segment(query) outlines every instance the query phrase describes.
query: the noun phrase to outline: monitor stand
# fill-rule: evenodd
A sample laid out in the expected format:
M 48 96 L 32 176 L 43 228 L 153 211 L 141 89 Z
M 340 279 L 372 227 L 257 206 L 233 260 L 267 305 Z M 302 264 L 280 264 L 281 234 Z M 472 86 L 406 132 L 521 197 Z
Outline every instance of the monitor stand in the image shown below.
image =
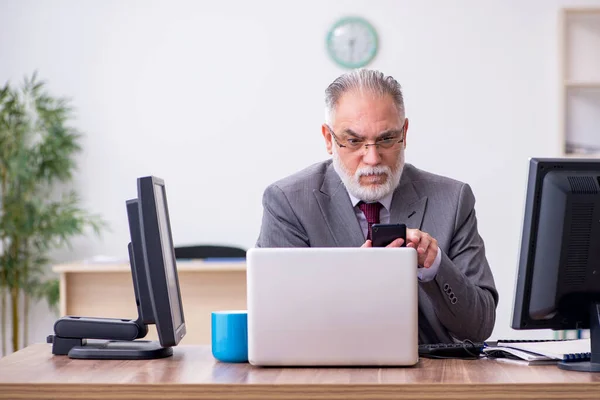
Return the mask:
M 563 361 L 558 364 L 558 368 L 566 370 L 584 372 L 600 372 L 600 303 L 593 303 L 590 308 L 590 343 L 591 357 L 589 361 Z
M 80 359 L 102 359 L 133 360 L 162 358 L 171 356 L 173 352 L 172 347 L 162 347 L 157 341 L 143 340 L 136 340 L 144 337 L 147 333 L 147 326 L 139 320 L 66 316 L 59 319 L 55 324 L 55 334 L 48 336 L 47 342 L 52 344 L 52 353 L 56 355 L 67 355 L 71 358 Z
M 170 347 L 163 347 L 156 341 L 140 340 L 148 334 L 148 327 L 147 322 L 152 322 L 153 318 L 146 315 L 146 323 L 142 308 L 141 289 L 147 282 L 144 272 L 144 266 L 135 263 L 132 243 L 128 243 L 128 249 L 138 316 L 137 320 L 130 319 L 65 316 L 57 320 L 54 325 L 54 335 L 47 336 L 47 342 L 52 344 L 52 354 L 57 355 L 67 355 L 71 358 L 80 359 L 102 359 L 133 360 L 162 358 L 171 356 L 174 350 Z M 148 314 L 150 309 L 146 308 L 144 313 Z
M 162 347 L 158 342 L 145 340 L 125 341 L 106 340 L 100 341 L 86 340 L 86 343 L 72 347 L 68 353 L 69 358 L 78 359 L 101 359 L 124 360 L 142 360 L 164 358 L 172 356 L 173 352 L 172 347 Z

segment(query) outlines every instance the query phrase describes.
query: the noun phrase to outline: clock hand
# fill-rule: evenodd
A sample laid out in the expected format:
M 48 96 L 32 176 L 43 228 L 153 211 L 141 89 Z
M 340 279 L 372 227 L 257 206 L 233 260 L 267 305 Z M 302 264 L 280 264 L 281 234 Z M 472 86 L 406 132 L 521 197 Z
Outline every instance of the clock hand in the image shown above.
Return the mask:
M 354 60 L 354 51 L 355 39 L 353 38 L 351 39 L 349 44 L 350 48 L 350 54 L 351 62 L 355 61 Z

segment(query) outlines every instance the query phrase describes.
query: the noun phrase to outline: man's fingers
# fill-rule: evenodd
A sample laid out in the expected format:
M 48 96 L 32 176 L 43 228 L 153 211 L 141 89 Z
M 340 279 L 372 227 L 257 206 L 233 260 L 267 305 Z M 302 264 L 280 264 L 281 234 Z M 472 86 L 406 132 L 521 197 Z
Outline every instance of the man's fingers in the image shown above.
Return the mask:
M 366 240 L 366 241 L 361 247 L 361 248 L 372 247 L 372 243 L 371 240 Z
M 407 242 L 406 247 L 417 249 L 418 259 L 418 263 L 424 267 L 427 268 L 431 267 L 437 255 L 438 248 L 437 241 L 428 234 L 417 229 L 407 229 Z
M 409 246 L 411 247 L 415 247 L 415 249 L 417 244 L 418 245 L 421 239 L 423 233 L 420 230 L 416 229 L 407 229 L 406 234 L 407 238 L 407 247 L 409 243 L 413 243 L 415 246 Z
M 404 239 L 400 238 L 396 239 L 388 245 L 385 247 L 401 247 L 404 242 Z
M 418 245 L 417 250 L 419 254 L 426 254 L 427 250 L 432 242 L 432 237 L 427 234 L 422 234 L 421 237 L 420 241 Z
M 437 256 L 438 249 L 437 245 L 431 245 L 427 254 L 427 256 L 423 264 L 423 268 L 428 268 L 432 266 Z

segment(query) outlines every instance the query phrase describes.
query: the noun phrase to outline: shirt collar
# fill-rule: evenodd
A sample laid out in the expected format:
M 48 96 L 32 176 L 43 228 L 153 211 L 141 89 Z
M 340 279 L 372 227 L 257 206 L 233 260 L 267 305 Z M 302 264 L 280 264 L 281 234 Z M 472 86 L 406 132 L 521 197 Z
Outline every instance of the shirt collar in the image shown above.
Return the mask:
M 393 191 L 381 199 L 379 201 L 388 212 L 390 211 L 391 203 L 394 191 Z M 357 205 L 361 200 L 355 197 L 350 193 L 348 192 L 350 198 L 352 202 L 353 207 L 356 207 Z

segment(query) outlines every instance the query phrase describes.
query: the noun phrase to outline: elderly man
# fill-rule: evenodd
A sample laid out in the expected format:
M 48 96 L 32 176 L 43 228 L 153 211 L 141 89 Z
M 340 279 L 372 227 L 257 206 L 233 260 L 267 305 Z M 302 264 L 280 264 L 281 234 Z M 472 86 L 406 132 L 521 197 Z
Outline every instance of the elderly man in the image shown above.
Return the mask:
M 401 87 L 395 79 L 376 71 L 362 69 L 339 76 L 326 90 L 326 122 L 321 126 L 326 148 L 332 159 L 318 163 L 272 184 L 265 190 L 263 198 L 264 214 L 256 247 L 371 247 L 370 228 L 373 223 L 404 223 L 407 227 L 406 245 L 417 249 L 419 269 L 419 343 L 449 343 L 458 340 L 482 341 L 490 336 L 494 326 L 498 295 L 492 274 L 485 255 L 484 243 L 478 232 L 473 193 L 468 184 L 421 170 L 404 161 L 409 121 L 406 117 Z M 403 239 L 397 239 L 388 246 L 401 246 Z

